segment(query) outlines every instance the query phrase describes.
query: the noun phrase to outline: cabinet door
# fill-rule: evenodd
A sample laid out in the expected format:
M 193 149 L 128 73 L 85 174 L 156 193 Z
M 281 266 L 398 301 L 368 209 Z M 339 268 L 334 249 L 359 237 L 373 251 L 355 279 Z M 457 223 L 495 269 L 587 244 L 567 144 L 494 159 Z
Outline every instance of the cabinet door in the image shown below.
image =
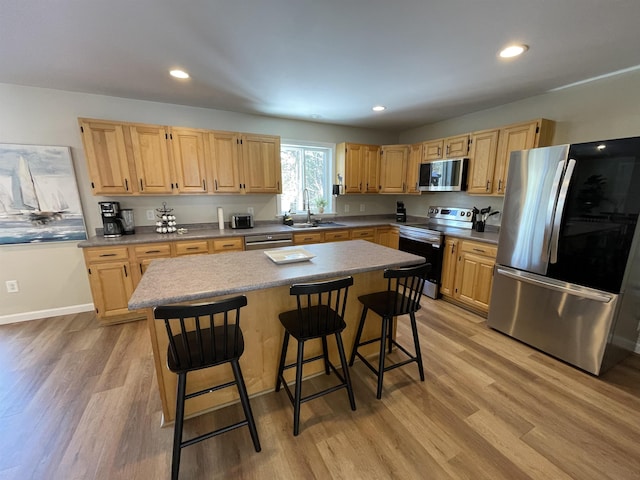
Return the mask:
M 473 133 L 471 137 L 471 143 L 469 156 L 470 165 L 468 179 L 468 187 L 467 192 L 474 194 L 488 194 L 492 193 L 492 184 L 495 166 L 499 134 L 499 129 L 487 130 Z
M 295 245 L 307 244 L 318 243 L 324 243 L 324 236 L 323 232 L 315 232 L 313 233 L 295 233 L 293 236 L 293 240 Z
M 389 145 L 387 146 L 382 146 L 380 150 L 380 193 L 404 193 L 406 188 L 406 181 L 408 157 L 408 145 Z
M 497 247 L 477 242 L 463 241 L 460 245 L 460 253 L 457 260 L 454 298 L 484 313 L 488 313 L 495 262 Z
M 466 157 L 468 153 L 469 149 L 469 135 L 465 134 L 453 137 L 449 137 L 445 139 L 445 156 L 448 158 L 459 158 Z
M 423 157 L 423 161 L 438 160 L 444 158 L 444 139 L 439 139 L 426 142 L 424 142 Z
M 239 143 L 239 134 L 228 132 L 211 132 L 209 135 L 209 146 L 211 154 L 212 187 L 214 193 L 242 193 L 239 153 L 240 148 Z
M 351 234 L 350 230 L 332 230 L 324 232 L 324 242 L 334 242 L 350 240 L 351 238 Z
M 132 313 L 128 309 L 128 301 L 133 291 L 133 282 L 129 267 L 128 261 L 114 261 L 110 262 L 89 264 L 88 269 L 91 290 L 98 317 L 109 320 L 112 317 L 121 317 Z
M 364 163 L 364 152 L 367 145 L 355 144 L 346 144 L 344 148 L 344 154 L 342 158 L 343 162 L 344 182 L 344 193 L 361 193 L 363 190 L 363 182 L 362 182 Z M 338 153 L 342 156 L 342 151 Z
M 241 135 L 242 153 L 242 173 L 244 189 L 246 193 L 266 193 L 277 194 L 282 193 L 281 181 L 280 141 L 279 137 L 269 136 L 247 135 Z
M 193 255 L 202 254 L 209 254 L 209 242 L 206 240 L 192 240 L 190 241 L 182 241 L 174 243 L 174 255 L 177 256 Z
M 159 258 L 167 258 L 171 256 L 171 243 L 152 243 L 150 244 L 137 245 L 129 247 L 134 285 L 136 287 L 152 260 Z
M 127 154 L 124 133 L 124 128 L 122 124 L 84 119 L 79 119 L 84 149 L 91 181 L 92 193 L 96 195 L 123 194 L 133 193 L 131 182 L 134 177 L 130 170 Z
M 366 145 L 364 149 L 364 153 L 362 166 L 363 182 L 363 193 L 378 193 L 379 189 L 380 175 L 380 147 L 376 145 Z
M 194 129 L 172 128 L 170 136 L 172 151 L 172 155 L 175 177 L 175 186 L 178 193 L 207 193 L 206 170 L 206 152 L 205 143 L 206 135 L 204 131 Z
M 443 263 L 441 281 L 440 292 L 442 295 L 453 296 L 454 292 L 454 285 L 458 245 L 459 241 L 458 239 L 446 237 L 445 240 L 443 256 Z
M 409 146 L 406 176 L 406 193 L 419 194 L 420 192 L 418 188 L 419 178 L 419 173 L 420 165 L 423 160 L 423 150 L 424 146 L 422 142 L 418 144 L 414 144 Z
M 351 239 L 355 240 L 360 239 L 366 240 L 368 241 L 375 242 L 375 228 L 359 228 L 357 229 L 351 229 Z
M 172 185 L 168 148 L 168 135 L 164 126 L 150 125 L 131 125 L 130 129 L 134 161 L 137 175 L 137 186 L 139 193 L 146 194 L 172 193 L 173 183 Z
M 398 228 L 389 226 L 387 227 L 377 227 L 375 237 L 375 243 L 391 248 L 395 249 L 399 249 L 399 232 Z
M 230 251 L 244 251 L 244 241 L 243 237 L 233 237 L 235 238 L 213 239 L 213 249 L 214 253 L 220 253 Z

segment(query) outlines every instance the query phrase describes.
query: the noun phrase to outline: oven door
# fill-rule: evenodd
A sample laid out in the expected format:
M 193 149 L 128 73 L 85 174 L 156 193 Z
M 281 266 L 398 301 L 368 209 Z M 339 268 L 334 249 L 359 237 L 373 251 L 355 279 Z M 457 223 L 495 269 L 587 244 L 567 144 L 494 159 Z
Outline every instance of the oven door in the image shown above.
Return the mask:
M 399 250 L 403 251 L 424 257 L 428 263 L 432 265 L 428 279 L 425 283 L 424 294 L 431 298 L 438 298 L 440 279 L 441 281 L 441 274 L 443 257 L 443 253 L 440 245 L 427 242 L 427 241 L 414 239 L 405 237 L 401 234 L 399 240 Z

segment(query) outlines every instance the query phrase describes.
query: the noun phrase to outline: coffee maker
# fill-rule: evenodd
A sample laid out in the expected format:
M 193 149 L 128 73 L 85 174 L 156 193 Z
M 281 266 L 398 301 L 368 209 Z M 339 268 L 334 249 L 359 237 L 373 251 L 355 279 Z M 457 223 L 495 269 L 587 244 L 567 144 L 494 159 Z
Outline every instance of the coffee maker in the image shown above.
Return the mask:
M 397 201 L 396 220 L 396 222 L 406 222 L 406 209 L 404 205 L 404 202 L 400 201 Z
M 119 202 L 110 201 L 108 202 L 99 202 L 101 214 L 103 222 L 103 233 L 104 237 L 120 237 L 123 233 L 123 227 L 121 219 L 119 216 L 120 209 Z

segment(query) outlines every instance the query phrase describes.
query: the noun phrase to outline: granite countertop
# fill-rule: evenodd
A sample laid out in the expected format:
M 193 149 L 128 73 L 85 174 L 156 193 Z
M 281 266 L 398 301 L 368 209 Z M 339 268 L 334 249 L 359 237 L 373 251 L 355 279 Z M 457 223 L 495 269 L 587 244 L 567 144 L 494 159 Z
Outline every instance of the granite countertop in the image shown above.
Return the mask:
M 303 247 L 283 247 L 289 249 L 303 249 L 316 256 L 312 260 L 281 265 L 276 264 L 261 251 L 228 252 L 217 254 L 179 257 L 153 260 L 148 268 L 130 299 L 128 305 L 131 310 L 160 305 L 191 301 L 303 282 L 310 282 L 388 268 L 411 265 L 423 262 L 423 257 L 392 249 L 363 240 L 346 241 L 307 245 Z
M 123 246 L 147 243 L 153 243 L 231 237 L 280 233 L 302 233 L 306 232 L 348 228 L 361 228 L 383 226 L 387 225 L 396 226 L 408 225 L 412 223 L 426 223 L 426 219 L 422 217 L 409 217 L 406 223 L 395 222 L 395 215 L 391 216 L 385 215 L 377 216 L 373 215 L 360 217 L 330 218 L 337 224 L 320 224 L 316 227 L 304 229 L 294 228 L 276 222 L 258 222 L 254 228 L 248 229 L 235 229 L 227 228 L 220 230 L 217 224 L 207 224 L 181 225 L 187 229 L 187 233 L 157 234 L 153 226 L 143 227 L 136 227 L 136 234 L 107 239 L 99 234 L 77 243 L 79 248 L 114 246 Z M 486 232 L 477 232 L 473 230 L 447 227 L 440 227 L 446 236 L 482 241 L 496 245 L 498 241 L 498 229 L 488 225 Z

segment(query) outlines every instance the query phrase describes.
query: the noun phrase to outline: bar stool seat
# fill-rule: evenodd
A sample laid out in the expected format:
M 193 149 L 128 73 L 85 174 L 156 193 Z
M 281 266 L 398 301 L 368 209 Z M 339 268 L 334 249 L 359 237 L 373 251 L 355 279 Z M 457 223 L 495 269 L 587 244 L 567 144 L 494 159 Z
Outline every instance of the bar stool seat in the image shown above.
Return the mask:
M 178 479 L 181 453 L 182 448 L 244 426 L 248 426 L 256 453 L 261 450 L 258 435 L 241 370 L 239 360 L 244 351 L 244 338 L 239 325 L 241 308 L 247 305 L 247 300 L 244 295 L 208 304 L 188 306 L 159 306 L 154 309 L 154 318 L 164 321 L 169 341 L 167 356 L 167 367 L 178 376 L 172 464 L 172 479 Z M 246 419 L 184 441 L 182 440 L 184 419 L 185 401 L 189 399 L 235 385 L 237 387 L 245 417 Z M 225 364 L 230 363 L 234 376 L 234 380 L 223 384 L 211 386 L 199 391 L 187 394 L 186 389 L 187 374 L 193 371 Z
M 377 399 L 381 399 L 384 373 L 391 370 L 413 362 L 417 363 L 420 379 L 424 382 L 424 373 L 415 314 L 420 308 L 420 301 L 426 279 L 431 267 L 428 262 L 417 266 L 384 270 L 384 278 L 388 279 L 387 290 L 361 296 L 357 299 L 362 303 L 363 309 L 348 366 L 353 366 L 356 356 L 377 376 Z M 414 344 L 414 353 L 410 352 L 393 338 L 393 318 L 409 314 Z M 362 333 L 369 309 L 382 318 L 380 337 L 363 341 L 361 339 Z M 359 351 L 360 347 L 380 341 L 380 347 L 378 359 L 378 366 L 374 367 Z M 394 345 L 409 358 L 390 364 L 386 364 L 386 352 L 391 353 Z
M 345 388 L 348 394 L 351 410 L 356 411 L 356 406 L 341 335 L 346 326 L 344 319 L 348 289 L 353 283 L 352 276 L 341 279 L 316 283 L 291 285 L 290 294 L 296 296 L 297 309 L 280 313 L 279 319 L 285 329 L 276 383 L 276 393 L 283 386 L 294 407 L 294 423 L 293 430 L 294 436 L 298 436 L 301 404 L 341 389 Z M 333 371 L 340 381 L 338 384 L 307 396 L 302 397 L 302 381 L 303 365 L 317 360 L 323 360 L 326 375 Z M 342 375 L 329 359 L 327 341 L 327 337 L 332 335 L 335 337 L 342 370 Z M 322 354 L 304 359 L 304 350 L 305 342 L 314 339 L 322 339 Z M 286 365 L 286 356 L 290 337 L 296 338 L 298 344 L 296 361 Z M 284 371 L 291 368 L 296 368 L 294 393 L 292 393 L 284 378 Z

